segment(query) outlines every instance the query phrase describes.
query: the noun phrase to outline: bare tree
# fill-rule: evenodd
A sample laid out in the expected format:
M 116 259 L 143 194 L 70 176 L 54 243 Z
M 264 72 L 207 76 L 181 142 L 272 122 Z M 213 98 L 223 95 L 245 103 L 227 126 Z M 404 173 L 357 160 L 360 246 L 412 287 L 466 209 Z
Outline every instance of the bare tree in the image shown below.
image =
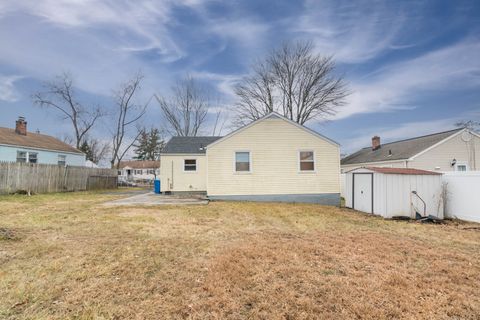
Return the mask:
M 134 102 L 134 97 L 140 89 L 141 83 L 144 77 L 141 73 L 139 73 L 128 81 L 120 86 L 118 90 L 114 92 L 115 110 L 113 114 L 114 126 L 112 133 L 112 154 L 110 162 L 112 168 L 118 168 L 121 160 L 136 141 L 141 131 L 137 130 L 134 137 L 129 139 L 127 136 L 130 128 L 136 124 L 145 115 L 148 103 L 142 106 Z
M 204 123 L 210 106 L 210 101 L 208 95 L 199 86 L 193 78 L 189 77 L 177 83 L 172 89 L 174 95 L 169 99 L 155 95 L 167 124 L 167 130 L 171 135 L 184 136 L 196 136 Z
M 34 103 L 41 107 L 50 108 L 58 111 L 63 119 L 68 119 L 72 124 L 74 131 L 74 142 L 77 149 L 79 148 L 84 137 L 93 127 L 99 118 L 104 115 L 99 106 L 86 106 L 78 101 L 75 91 L 73 77 L 68 73 L 63 73 L 55 78 L 55 80 L 43 83 L 45 90 L 33 94 Z
M 456 123 L 454 125 L 460 128 L 465 128 L 471 130 L 479 130 L 480 128 L 480 121 L 470 120 L 463 120 Z
M 215 113 L 215 120 L 214 125 L 212 131 L 212 136 L 220 136 L 228 119 L 227 118 L 225 115 L 225 109 L 223 108 L 218 108 L 218 109 Z
M 79 149 L 86 154 L 86 159 L 91 161 L 96 164 L 104 160 L 106 160 L 110 152 L 110 144 L 106 142 L 102 142 L 101 140 L 95 138 L 91 138 L 86 136 L 82 142 Z
M 237 116 L 235 121 L 237 125 L 242 125 L 257 119 L 273 111 L 279 112 L 290 120 L 303 124 L 312 119 L 324 119 L 335 114 L 339 106 L 343 106 L 349 93 L 345 82 L 342 77 L 335 75 L 335 64 L 332 57 L 324 57 L 315 53 L 311 43 L 298 42 L 293 44 L 287 43 L 270 53 L 265 59 L 258 62 L 254 65 L 252 74 L 246 77 L 236 86 L 235 90 L 238 100 L 236 107 Z

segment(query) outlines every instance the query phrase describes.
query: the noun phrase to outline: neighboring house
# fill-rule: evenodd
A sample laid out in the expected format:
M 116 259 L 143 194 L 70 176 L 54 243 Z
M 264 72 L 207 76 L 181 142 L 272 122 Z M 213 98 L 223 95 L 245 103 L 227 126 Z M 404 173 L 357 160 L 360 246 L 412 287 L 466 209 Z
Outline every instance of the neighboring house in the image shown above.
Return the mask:
M 0 128 L 0 161 L 48 164 L 75 166 L 85 166 L 85 154 L 73 147 L 53 137 L 39 133 L 27 132 L 27 123 L 23 117 L 19 117 L 16 123 L 15 129 L 5 128 Z
M 461 171 L 480 170 L 480 135 L 468 129 L 457 129 L 418 137 L 384 144 L 381 144 L 380 137 L 376 136 L 372 138 L 372 146 L 360 150 L 346 157 L 341 160 L 341 167 L 343 173 L 360 167 L 381 167 L 404 168 L 411 168 L 444 172 L 453 171 Z
M 144 161 L 138 160 L 132 160 L 128 161 L 121 161 L 119 166 L 118 175 L 120 180 L 135 181 L 153 181 L 159 174 L 160 162 L 148 160 Z
M 296 123 L 276 113 L 271 113 L 266 116 L 223 137 L 173 137 L 167 144 L 161 155 L 162 166 L 161 171 L 162 191 L 173 192 L 206 192 L 209 198 L 215 200 L 287 201 L 292 202 L 309 202 L 338 205 L 340 197 L 340 169 L 339 144 L 310 129 Z

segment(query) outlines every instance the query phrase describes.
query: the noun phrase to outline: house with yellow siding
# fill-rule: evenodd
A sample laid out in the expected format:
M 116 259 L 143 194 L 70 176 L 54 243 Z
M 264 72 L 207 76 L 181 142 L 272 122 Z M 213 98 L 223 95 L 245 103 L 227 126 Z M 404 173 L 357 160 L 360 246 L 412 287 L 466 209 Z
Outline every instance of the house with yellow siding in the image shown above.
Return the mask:
M 264 117 L 223 137 L 173 137 L 167 144 L 161 155 L 161 170 L 162 192 L 204 192 L 212 200 L 259 201 L 305 202 L 338 205 L 340 200 L 340 156 L 339 145 L 330 139 L 304 126 L 298 124 L 276 113 L 270 113 Z

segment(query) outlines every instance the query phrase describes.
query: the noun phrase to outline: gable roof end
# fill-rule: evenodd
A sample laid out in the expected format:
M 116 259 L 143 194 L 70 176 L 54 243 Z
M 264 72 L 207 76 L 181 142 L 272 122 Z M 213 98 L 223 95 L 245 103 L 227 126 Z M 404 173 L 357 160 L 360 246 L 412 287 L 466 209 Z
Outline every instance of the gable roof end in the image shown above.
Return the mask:
M 370 147 L 364 148 L 346 157 L 341 160 L 341 165 L 359 164 L 375 162 L 383 162 L 397 160 L 407 160 L 444 141 L 465 130 L 461 128 L 448 131 L 431 134 L 393 142 L 382 144 L 380 148 L 374 150 Z
M 340 144 L 333 140 L 307 127 L 299 124 L 283 116 L 276 112 L 272 112 L 230 133 L 218 140 L 213 142 L 207 146 L 207 148 L 211 147 L 247 129 L 258 123 L 267 119 L 273 118 L 277 118 L 285 121 L 311 134 L 323 140 L 336 146 L 340 146 Z

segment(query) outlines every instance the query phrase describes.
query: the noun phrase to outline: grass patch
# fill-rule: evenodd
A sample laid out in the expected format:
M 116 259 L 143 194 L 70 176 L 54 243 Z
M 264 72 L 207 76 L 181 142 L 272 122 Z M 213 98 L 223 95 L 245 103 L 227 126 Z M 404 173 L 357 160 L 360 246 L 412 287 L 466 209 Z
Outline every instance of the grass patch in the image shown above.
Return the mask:
M 0 196 L 0 319 L 134 319 L 153 318 L 223 319 L 256 318 L 285 319 L 336 318 L 466 318 L 477 319 L 480 315 L 480 233 L 474 224 L 450 222 L 444 225 L 425 225 L 409 222 L 388 221 L 349 210 L 315 205 L 217 202 L 204 206 L 108 207 L 100 205 L 105 201 L 115 199 L 118 194 L 78 193 L 26 196 Z

